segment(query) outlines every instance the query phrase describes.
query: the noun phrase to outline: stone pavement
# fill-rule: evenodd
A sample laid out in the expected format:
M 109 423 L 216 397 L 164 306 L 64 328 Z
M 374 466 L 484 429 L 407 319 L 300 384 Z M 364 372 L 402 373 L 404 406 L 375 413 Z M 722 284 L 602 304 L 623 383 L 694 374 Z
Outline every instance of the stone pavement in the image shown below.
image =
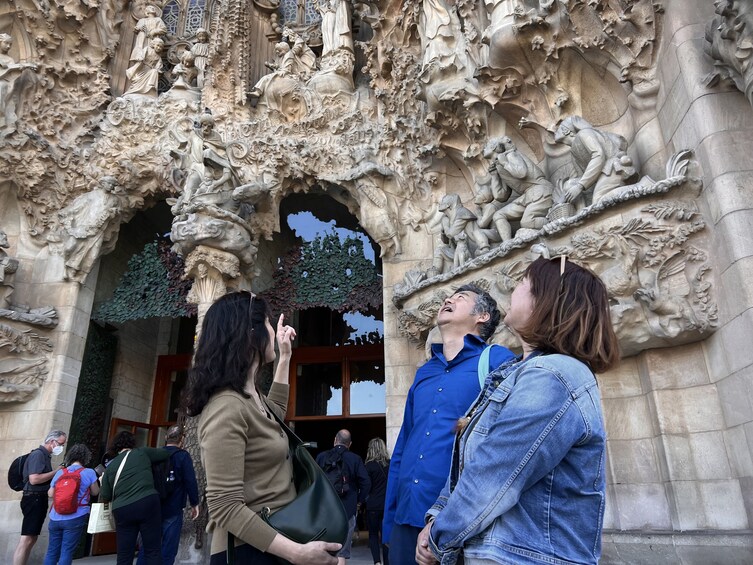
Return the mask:
M 358 542 L 353 545 L 351 559 L 347 561 L 347 565 L 373 565 L 373 563 L 368 546 L 368 532 L 362 531 Z M 116 555 L 88 557 L 75 560 L 75 565 L 112 565 L 116 563 Z M 176 565 L 180 565 L 180 561 L 176 561 Z

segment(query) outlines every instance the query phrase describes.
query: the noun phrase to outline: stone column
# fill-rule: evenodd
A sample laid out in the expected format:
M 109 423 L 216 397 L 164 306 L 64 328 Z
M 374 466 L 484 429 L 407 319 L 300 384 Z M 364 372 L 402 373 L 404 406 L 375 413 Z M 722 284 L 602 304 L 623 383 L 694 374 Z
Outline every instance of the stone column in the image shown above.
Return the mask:
M 193 285 L 187 297 L 189 302 L 197 304 L 197 340 L 200 333 L 205 313 L 215 300 L 228 292 L 228 281 L 231 287 L 235 287 L 239 284 L 240 272 L 240 262 L 238 257 L 228 252 L 202 245 L 198 245 L 185 259 L 185 277 L 194 279 Z

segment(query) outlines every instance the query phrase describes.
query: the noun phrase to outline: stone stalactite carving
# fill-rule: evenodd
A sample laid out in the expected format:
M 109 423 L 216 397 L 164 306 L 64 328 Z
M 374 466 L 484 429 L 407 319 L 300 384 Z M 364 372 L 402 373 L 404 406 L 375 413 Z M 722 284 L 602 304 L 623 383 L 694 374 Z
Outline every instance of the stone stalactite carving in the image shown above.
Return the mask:
M 750 3 L 737 0 L 714 0 L 716 16 L 708 23 L 706 30 L 706 52 L 714 61 L 714 71 L 706 77 L 705 82 L 710 88 L 722 82 L 730 82 L 746 95 L 749 102 L 753 105 L 753 66 L 751 62 L 753 55 L 753 7 Z

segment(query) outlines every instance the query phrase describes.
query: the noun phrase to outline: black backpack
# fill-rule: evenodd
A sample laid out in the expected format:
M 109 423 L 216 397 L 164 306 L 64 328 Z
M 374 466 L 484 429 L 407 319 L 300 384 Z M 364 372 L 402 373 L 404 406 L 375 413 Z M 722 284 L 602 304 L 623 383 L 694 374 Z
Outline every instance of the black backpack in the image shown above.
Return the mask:
M 322 467 L 328 479 L 339 496 L 343 497 L 349 490 L 348 478 L 344 471 L 343 449 L 331 449 L 325 456 Z
M 185 450 L 179 449 L 172 453 L 168 459 L 152 465 L 152 470 L 154 485 L 162 502 L 168 500 L 175 491 L 177 480 L 173 465 L 173 456 L 177 453 Z
M 9 468 L 8 473 L 8 484 L 11 489 L 15 491 L 21 491 L 24 489 L 26 481 L 23 472 L 26 461 L 32 450 L 29 453 L 23 454 L 14 459 Z

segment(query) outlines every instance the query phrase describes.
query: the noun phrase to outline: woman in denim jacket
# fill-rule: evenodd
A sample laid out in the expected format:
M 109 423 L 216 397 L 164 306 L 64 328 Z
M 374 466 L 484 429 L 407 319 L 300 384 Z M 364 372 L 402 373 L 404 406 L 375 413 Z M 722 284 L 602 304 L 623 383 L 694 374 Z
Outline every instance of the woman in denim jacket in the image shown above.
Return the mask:
M 520 341 L 524 355 L 503 365 L 488 375 L 483 392 L 460 422 L 450 475 L 439 498 L 427 514 L 427 525 L 419 536 L 415 560 L 422 565 L 454 565 L 462 553 L 466 565 L 509 564 L 597 564 L 600 554 L 605 495 L 604 475 L 606 438 L 597 383 L 593 372 L 603 372 L 614 366 L 619 358 L 619 346 L 611 325 L 607 292 L 601 280 L 591 272 L 562 258 L 551 260 L 540 258 L 532 263 L 512 295 L 510 308 L 504 320 Z

